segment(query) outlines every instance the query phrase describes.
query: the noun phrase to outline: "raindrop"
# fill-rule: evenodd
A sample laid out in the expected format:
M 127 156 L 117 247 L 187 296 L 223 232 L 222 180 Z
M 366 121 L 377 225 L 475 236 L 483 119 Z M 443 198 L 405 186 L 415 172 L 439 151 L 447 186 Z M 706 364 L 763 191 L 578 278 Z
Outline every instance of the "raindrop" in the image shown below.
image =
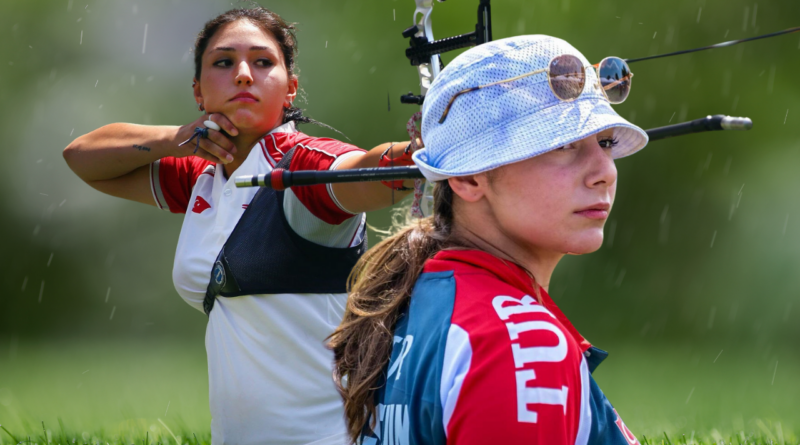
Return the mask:
M 772 65 L 770 69 L 770 73 L 769 78 L 767 84 L 767 91 L 770 95 L 773 91 L 774 81 L 775 77 L 776 67 L 775 65 Z
M 328 41 L 326 40 L 325 44 L 325 48 L 329 47 L 328 46 Z
M 54 253 L 51 253 L 51 254 L 48 260 L 46 268 L 47 267 L 49 267 L 53 259 L 54 255 Z
M 756 25 L 757 11 L 758 7 L 758 3 L 756 3 L 754 4 L 753 13 L 751 27 L 755 27 Z
M 711 243 L 710 244 L 710 248 L 714 248 L 713 247 L 717 233 L 717 231 L 715 230 L 712 235 Z
M 609 225 L 608 234 L 608 236 L 606 242 L 607 247 L 611 248 L 613 245 L 616 230 L 617 224 L 616 220 L 612 220 Z
M 702 11 L 702 7 L 700 7 L 698 13 L 696 21 L 696 23 L 699 23 L 700 21 Z
M 686 400 L 685 404 L 688 404 L 692 396 L 695 389 L 695 387 L 693 387 L 690 392 Z
M 72 136 L 74 132 L 74 128 L 73 128 L 70 133 L 70 136 Z
M 726 70 L 723 75 L 722 88 L 722 93 L 723 97 L 727 97 L 730 92 L 730 90 L 732 74 L 731 70 Z
M 728 29 L 727 29 L 725 34 L 723 38 L 727 38 L 728 35 L 730 30 Z
M 711 309 L 708 322 L 708 330 L 710 330 L 713 328 L 713 324 L 715 319 L 716 309 L 715 305 L 714 307 L 711 308 Z
M 739 95 L 736 95 L 733 102 L 732 107 L 732 111 L 735 111 L 737 107 L 739 100 Z
M 774 371 L 771 385 L 774 385 L 775 378 L 777 371 L 778 365 L 778 361 L 776 360 L 775 370 Z
M 21 291 L 25 291 L 28 281 L 28 276 L 25 276 L 22 284 Z
M 745 7 L 744 10 L 744 17 L 742 30 L 746 32 L 748 19 L 749 17 L 749 7 Z
M 393 21 L 396 21 L 396 9 L 393 9 Z
M 721 350 L 714 360 L 713 363 L 717 363 L 716 362 L 719 358 L 723 352 L 723 350 Z
M 654 31 L 653 39 L 655 39 L 657 34 L 657 30 L 655 33 Z
M 80 36 L 80 40 L 79 45 L 82 45 L 83 34 L 83 30 L 81 30 Z
M 669 121 L 667 122 L 670 123 L 671 123 L 676 113 L 677 112 L 673 112 L 673 113 Z
M 113 318 L 116 308 L 116 306 L 113 306 L 112 309 L 109 319 L 109 320 L 113 320 Z
M 69 0 L 68 2 L 67 11 L 71 11 L 71 10 L 73 6 L 73 0 Z
M 63 206 L 66 202 L 68 200 L 64 199 L 59 205 L 59 207 Z
M 670 44 L 672 43 L 674 36 L 675 32 L 675 28 L 673 26 L 669 26 L 667 32 L 667 34 L 665 40 L 665 44 L 669 45 Z
M 41 303 L 44 289 L 45 285 L 45 282 L 46 281 L 42 280 L 40 288 L 40 290 L 38 298 L 38 303 Z
M 785 222 L 783 228 L 782 235 L 785 235 L 788 225 L 789 219 L 789 214 L 787 214 L 785 220 Z
M 146 45 L 148 28 L 148 24 L 146 22 L 144 30 L 143 43 L 142 50 L 142 54 L 145 54 L 146 49 Z
M 33 232 L 33 236 L 37 236 L 40 231 L 40 225 L 36 225 L 34 228 Z
M 110 295 L 111 289 L 111 287 L 109 287 L 107 291 L 107 293 L 105 299 L 105 303 L 108 303 Z
M 615 287 L 620 287 L 622 283 L 626 273 L 626 269 L 624 268 L 623 268 L 618 276 L 616 281 L 615 283 Z
M 789 110 L 788 108 L 787 110 L 784 121 L 784 125 L 785 125 L 788 118 Z
M 738 302 L 734 302 L 731 307 L 729 318 L 730 322 L 734 322 L 736 318 L 738 309 Z

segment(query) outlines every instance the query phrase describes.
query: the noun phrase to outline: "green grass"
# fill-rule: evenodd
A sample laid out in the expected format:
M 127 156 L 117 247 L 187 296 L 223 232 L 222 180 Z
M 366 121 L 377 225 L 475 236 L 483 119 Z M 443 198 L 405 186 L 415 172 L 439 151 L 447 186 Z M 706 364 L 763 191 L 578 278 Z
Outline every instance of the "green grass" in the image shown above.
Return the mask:
M 101 444 L 210 444 L 206 364 L 202 338 L 192 342 L 155 339 L 146 342 L 112 341 L 30 343 L 23 340 L 7 354 L 8 339 L 0 340 L 0 445 L 20 443 Z M 741 346 L 728 350 L 674 346 L 667 347 L 620 345 L 600 345 L 611 349 L 611 356 L 595 373 L 595 378 L 643 445 L 714 444 L 799 444 L 800 408 L 800 360 L 796 352 Z

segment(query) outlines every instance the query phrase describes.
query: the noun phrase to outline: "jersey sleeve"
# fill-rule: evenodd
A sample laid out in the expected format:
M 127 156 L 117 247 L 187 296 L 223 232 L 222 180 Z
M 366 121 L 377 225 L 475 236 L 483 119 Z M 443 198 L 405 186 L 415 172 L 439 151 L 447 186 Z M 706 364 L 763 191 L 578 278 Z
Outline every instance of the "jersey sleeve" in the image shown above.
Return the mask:
M 474 302 L 462 303 L 457 295 L 453 319 L 445 350 L 440 393 L 444 426 L 448 444 L 466 445 L 492 443 L 543 445 L 587 444 L 591 428 L 590 379 L 588 367 L 578 344 L 555 317 L 532 297 L 525 295 L 497 295 L 484 301 L 483 307 Z
M 189 156 L 180 158 L 166 157 L 150 164 L 150 185 L 156 205 L 163 210 L 167 210 L 173 213 L 186 213 L 188 208 L 194 186 L 198 178 L 204 171 L 212 163 L 196 156 Z
M 299 144 L 293 155 L 289 169 L 290 171 L 307 170 L 330 170 L 335 168 L 344 158 L 366 152 L 361 148 L 332 139 L 323 138 L 312 138 Z M 326 223 L 336 225 L 340 224 L 355 215 L 346 209 L 337 201 L 330 185 L 321 184 L 312 186 L 298 187 L 292 190 L 300 202 L 315 216 Z

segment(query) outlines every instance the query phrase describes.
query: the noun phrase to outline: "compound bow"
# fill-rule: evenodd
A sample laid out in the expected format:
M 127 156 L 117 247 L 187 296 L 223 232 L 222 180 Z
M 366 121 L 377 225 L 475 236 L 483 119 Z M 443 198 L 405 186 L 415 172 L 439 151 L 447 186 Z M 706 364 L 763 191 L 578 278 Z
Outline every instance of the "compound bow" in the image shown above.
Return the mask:
M 415 0 L 416 6 L 413 17 L 413 25 L 402 32 L 403 37 L 410 39 L 410 45 L 405 52 L 412 65 L 417 66 L 420 83 L 420 94 L 416 95 L 411 92 L 401 96 L 401 103 L 422 105 L 429 87 L 443 66 L 439 54 L 492 41 L 490 0 L 479 0 L 477 23 L 473 32 L 437 40 L 433 36 L 431 15 L 433 8 L 433 0 Z M 424 177 L 417 167 L 385 167 L 327 171 L 292 171 L 277 169 L 268 174 L 237 176 L 235 180 L 236 187 L 269 187 L 279 190 L 294 186 L 314 185 L 324 183 L 334 183 L 418 179 Z M 745 117 L 733 117 L 721 115 L 709 116 L 691 121 L 647 130 L 650 141 L 699 132 L 723 130 L 749 130 L 752 126 L 752 121 Z M 781 31 L 754 37 L 720 43 L 713 45 L 670 53 L 633 59 L 625 59 L 628 64 L 640 61 L 735 45 L 739 43 L 791 33 L 800 31 L 800 26 Z

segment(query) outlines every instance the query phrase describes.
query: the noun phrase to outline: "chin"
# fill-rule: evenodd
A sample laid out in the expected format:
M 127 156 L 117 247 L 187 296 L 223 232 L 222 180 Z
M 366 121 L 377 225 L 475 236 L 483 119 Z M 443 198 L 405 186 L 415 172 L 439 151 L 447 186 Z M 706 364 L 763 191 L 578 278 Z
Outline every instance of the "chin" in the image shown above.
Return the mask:
M 226 115 L 234 126 L 241 131 L 253 130 L 256 129 L 266 132 L 272 129 L 275 126 L 266 124 L 268 122 L 278 122 L 277 116 L 273 117 L 269 117 L 263 114 L 259 114 L 247 109 L 240 108 L 229 113 L 226 113 Z
M 573 238 L 567 243 L 569 245 L 563 250 L 569 254 L 579 255 L 592 253 L 600 249 L 602 246 L 604 238 L 602 231 L 598 234 L 590 234 L 580 235 Z

